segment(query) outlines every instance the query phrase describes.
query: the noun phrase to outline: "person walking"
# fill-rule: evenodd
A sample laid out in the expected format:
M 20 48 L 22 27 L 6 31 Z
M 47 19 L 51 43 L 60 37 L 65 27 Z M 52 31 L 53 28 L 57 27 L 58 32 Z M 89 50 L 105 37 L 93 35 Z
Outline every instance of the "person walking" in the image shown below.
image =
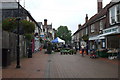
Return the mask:
M 85 47 L 82 43 L 81 47 L 82 51 L 82 56 L 84 56 L 84 51 Z
M 47 46 L 47 53 L 50 54 L 52 53 L 52 46 L 50 42 L 49 42 Z

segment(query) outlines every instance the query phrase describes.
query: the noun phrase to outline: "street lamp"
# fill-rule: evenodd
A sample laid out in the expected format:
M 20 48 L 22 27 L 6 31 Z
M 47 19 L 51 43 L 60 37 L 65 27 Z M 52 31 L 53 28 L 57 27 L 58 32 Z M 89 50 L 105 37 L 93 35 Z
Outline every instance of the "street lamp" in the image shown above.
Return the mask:
M 20 8 L 19 7 L 19 0 L 18 1 L 18 16 L 17 21 L 18 21 L 17 34 L 17 63 L 16 68 L 20 68 L 20 56 L 19 43 L 19 20 L 20 22 L 19 12 Z

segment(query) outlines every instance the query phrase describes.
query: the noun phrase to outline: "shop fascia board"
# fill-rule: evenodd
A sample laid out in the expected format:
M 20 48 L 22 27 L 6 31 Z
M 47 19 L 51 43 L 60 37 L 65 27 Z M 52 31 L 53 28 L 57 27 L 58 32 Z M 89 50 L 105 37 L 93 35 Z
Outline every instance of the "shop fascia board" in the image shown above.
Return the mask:
M 120 26 L 113 26 L 115 27 L 108 28 L 103 30 L 103 34 L 99 35 L 102 36 L 107 36 L 112 34 L 116 34 L 120 33 Z

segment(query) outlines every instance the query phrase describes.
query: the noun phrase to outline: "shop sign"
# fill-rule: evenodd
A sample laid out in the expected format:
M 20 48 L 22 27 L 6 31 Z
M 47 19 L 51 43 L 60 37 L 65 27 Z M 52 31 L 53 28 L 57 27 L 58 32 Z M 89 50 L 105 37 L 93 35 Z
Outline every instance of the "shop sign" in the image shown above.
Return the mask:
M 40 35 L 40 37 L 44 37 L 44 35 Z
M 120 33 L 119 29 L 120 27 L 116 26 L 118 27 L 114 27 L 103 30 L 103 34 L 110 33 Z

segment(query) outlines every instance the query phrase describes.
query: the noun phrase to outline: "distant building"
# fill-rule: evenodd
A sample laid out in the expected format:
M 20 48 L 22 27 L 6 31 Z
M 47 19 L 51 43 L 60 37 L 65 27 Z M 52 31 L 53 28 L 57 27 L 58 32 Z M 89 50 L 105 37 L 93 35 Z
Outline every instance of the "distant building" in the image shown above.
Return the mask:
M 53 40 L 52 31 L 53 33 L 52 24 L 49 24 L 48 26 L 47 21 L 47 19 L 44 19 L 43 29 L 44 39 L 44 40 L 48 40 L 49 41 Z
M 8 0 L 10 1 L 7 0 L 3 2 L 2 3 L 2 20 L 3 20 L 10 17 L 19 17 L 21 18 L 21 20 L 26 20 L 34 23 L 35 25 L 35 29 L 34 34 L 39 34 L 41 30 L 41 28 L 35 20 L 28 11 L 15 1 L 13 0 Z M 34 46 L 34 42 L 36 41 L 32 40 L 32 50 L 34 53 L 35 44 Z M 22 26 L 20 29 L 20 35 L 23 35 L 24 33 L 22 29 Z M 20 9 L 19 10 L 19 16 L 18 15 L 18 5 Z M 16 31 L 12 31 L 15 33 L 16 33 Z
M 17 2 L 17 0 L 0 0 L 0 2 Z

